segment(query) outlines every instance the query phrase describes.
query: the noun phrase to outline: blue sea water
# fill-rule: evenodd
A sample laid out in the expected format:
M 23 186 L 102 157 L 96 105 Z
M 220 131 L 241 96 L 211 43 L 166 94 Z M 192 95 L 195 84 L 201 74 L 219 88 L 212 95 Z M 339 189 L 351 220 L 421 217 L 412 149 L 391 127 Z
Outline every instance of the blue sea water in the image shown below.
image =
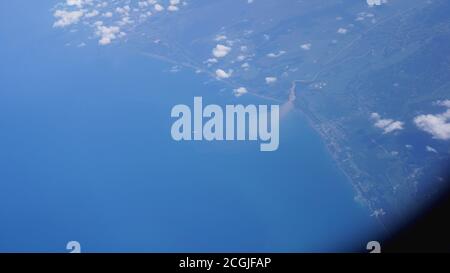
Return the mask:
M 51 20 L 42 19 L 49 12 L 40 4 L 33 4 L 35 15 L 12 2 L 8 7 L 9 12 L 19 14 L 5 23 L 3 2 L 1 6 L 0 36 L 5 43 L 1 44 L 0 86 L 0 251 L 66 252 L 65 245 L 70 240 L 80 241 L 84 252 L 110 251 L 115 252 L 204 252 L 329 251 L 350 250 L 354 247 L 364 248 L 364 241 L 380 227 L 365 208 L 354 201 L 354 191 L 332 160 L 320 138 L 297 112 L 281 121 L 280 148 L 276 153 L 260 153 L 258 143 L 242 142 L 238 143 L 174 142 L 170 135 L 170 110 L 176 103 L 193 104 L 193 96 L 202 96 L 205 104 L 250 103 L 269 103 L 250 96 L 238 99 L 214 84 L 203 84 L 207 79 L 190 71 L 167 73 L 168 65 L 145 57 L 124 47 L 112 47 L 108 49 L 64 47 L 64 37 L 51 31 Z M 31 35 L 19 35 L 19 30 L 27 30 Z

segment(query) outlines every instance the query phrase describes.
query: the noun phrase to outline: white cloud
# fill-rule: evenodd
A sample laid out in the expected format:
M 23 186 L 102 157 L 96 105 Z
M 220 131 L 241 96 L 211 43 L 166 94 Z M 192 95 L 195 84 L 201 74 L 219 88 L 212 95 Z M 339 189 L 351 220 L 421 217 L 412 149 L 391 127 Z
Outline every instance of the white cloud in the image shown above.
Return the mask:
M 169 5 L 167 9 L 169 11 L 178 11 L 179 9 L 177 6 L 173 5 Z
M 210 58 L 203 63 L 205 63 L 210 65 L 213 64 L 218 63 L 218 60 L 215 58 Z
M 311 43 L 308 43 L 304 44 L 300 46 L 302 48 L 300 49 L 306 50 L 310 50 L 312 46 L 312 44 Z
M 387 0 L 366 0 L 367 3 L 370 7 L 379 6 L 383 4 L 387 3 Z
M 155 4 L 154 7 L 155 10 L 159 12 L 163 11 L 164 9 L 164 7 L 163 6 L 159 4 Z
M 339 28 L 337 31 L 337 33 L 342 34 L 347 34 L 348 30 L 344 28 Z
M 445 107 L 450 108 L 450 100 L 446 100 L 442 101 L 438 101 L 436 104 L 440 106 L 444 106 Z
M 245 87 L 239 87 L 239 88 L 232 90 L 235 92 L 233 92 L 236 97 L 239 97 L 249 92 L 247 90 Z
M 437 155 L 438 151 L 437 150 L 430 146 L 427 146 L 425 147 L 427 152 L 434 153 L 436 153 Z
M 99 15 L 99 11 L 94 9 L 93 11 L 92 9 L 92 11 L 85 14 L 86 19 L 87 18 L 91 18 Z
M 221 41 L 223 41 L 227 39 L 227 36 L 223 35 L 217 35 L 215 39 L 214 40 L 218 42 Z
M 375 210 L 374 210 L 372 214 L 370 215 L 373 217 L 378 218 L 387 214 L 386 213 L 383 209 L 384 208 L 380 208 Z
M 139 0 L 135 1 L 125 0 L 116 0 L 112 1 L 100 0 L 60 0 L 54 7 L 53 13 L 55 20 L 53 27 L 60 28 L 71 27 L 70 31 L 75 33 L 74 25 L 76 25 L 77 31 L 87 29 L 91 32 L 87 38 L 90 39 L 94 36 L 100 36 L 99 45 L 105 45 L 110 44 L 113 40 L 121 37 L 134 30 L 137 25 L 157 16 L 167 16 L 187 5 L 187 1 L 177 0 Z M 157 13 L 166 9 L 173 12 L 168 13 Z M 102 19 L 96 21 L 92 18 L 99 18 L 101 15 Z M 108 28 L 104 27 L 99 27 L 99 25 L 108 25 Z M 75 45 L 77 43 L 67 43 Z
M 277 78 L 275 77 L 266 77 L 265 80 L 266 83 L 269 84 L 273 84 L 277 82 Z
M 239 55 L 236 59 L 236 61 L 241 62 L 245 61 L 245 60 L 247 57 L 243 55 Z
M 219 44 L 213 49 L 212 53 L 214 57 L 218 58 L 222 58 L 229 54 L 230 50 L 231 52 L 231 47 L 228 47 L 224 45 Z
M 53 27 L 65 27 L 79 22 L 81 17 L 85 14 L 82 10 L 75 11 L 57 10 L 56 10 L 54 14 L 54 16 L 59 19 L 54 23 Z
M 225 71 L 221 69 L 217 69 L 215 74 L 218 79 L 226 79 L 230 77 L 231 77 L 232 71 L 226 72 Z
M 128 15 L 131 9 L 129 5 L 126 5 L 122 7 L 117 7 L 116 10 L 117 13 L 124 15 Z
M 394 132 L 394 131 L 403 130 L 404 128 L 404 123 L 400 121 L 396 121 L 392 119 L 384 119 L 377 113 L 371 113 L 371 118 L 374 122 L 374 126 L 380 129 L 382 129 L 384 134 L 388 134 Z
M 114 26 L 108 27 L 102 25 L 98 25 L 96 34 L 100 37 L 99 44 L 102 45 L 107 45 L 117 38 L 120 33 L 120 29 L 118 26 Z
M 285 52 L 287 51 L 280 50 L 282 51 L 280 51 L 277 53 L 271 53 L 267 54 L 267 57 L 272 58 L 277 58 L 287 53 Z
M 83 6 L 84 2 L 83 0 L 67 0 L 66 2 L 68 6 L 75 6 L 79 8 L 81 8 Z
M 436 104 L 442 106 L 449 108 L 446 111 L 440 114 L 432 114 L 420 115 L 414 118 L 414 122 L 418 128 L 432 135 L 434 139 L 445 140 L 450 140 L 450 100 L 440 101 Z

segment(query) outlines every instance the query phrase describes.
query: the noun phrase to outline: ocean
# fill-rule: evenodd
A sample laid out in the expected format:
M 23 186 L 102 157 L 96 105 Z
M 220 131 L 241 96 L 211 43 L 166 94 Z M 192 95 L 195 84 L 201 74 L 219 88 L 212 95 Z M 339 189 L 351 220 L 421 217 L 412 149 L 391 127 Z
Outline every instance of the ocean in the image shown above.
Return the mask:
M 248 95 L 236 99 L 218 83 L 208 83 L 210 79 L 187 70 L 171 74 L 169 65 L 145 57 L 124 47 L 113 47 L 109 49 L 65 47 L 61 42 L 65 38 L 45 33 L 44 43 L 32 45 L 32 52 L 18 45 L 26 38 L 17 36 L 5 49 L 9 56 L 2 64 L 1 73 L 5 75 L 0 94 L 0 216 L 0 251 L 66 252 L 67 241 L 79 241 L 83 252 L 251 252 L 346 251 L 364 248 L 366 240 L 381 227 L 364 207 L 354 201 L 354 192 L 351 185 L 337 168 L 319 137 L 299 113 L 292 113 L 281 121 L 280 146 L 276 152 L 260 153 L 258 142 L 174 142 L 169 132 L 173 121 L 169 112 L 175 104 L 192 104 L 194 96 L 202 96 L 206 104 L 268 104 L 272 103 Z

